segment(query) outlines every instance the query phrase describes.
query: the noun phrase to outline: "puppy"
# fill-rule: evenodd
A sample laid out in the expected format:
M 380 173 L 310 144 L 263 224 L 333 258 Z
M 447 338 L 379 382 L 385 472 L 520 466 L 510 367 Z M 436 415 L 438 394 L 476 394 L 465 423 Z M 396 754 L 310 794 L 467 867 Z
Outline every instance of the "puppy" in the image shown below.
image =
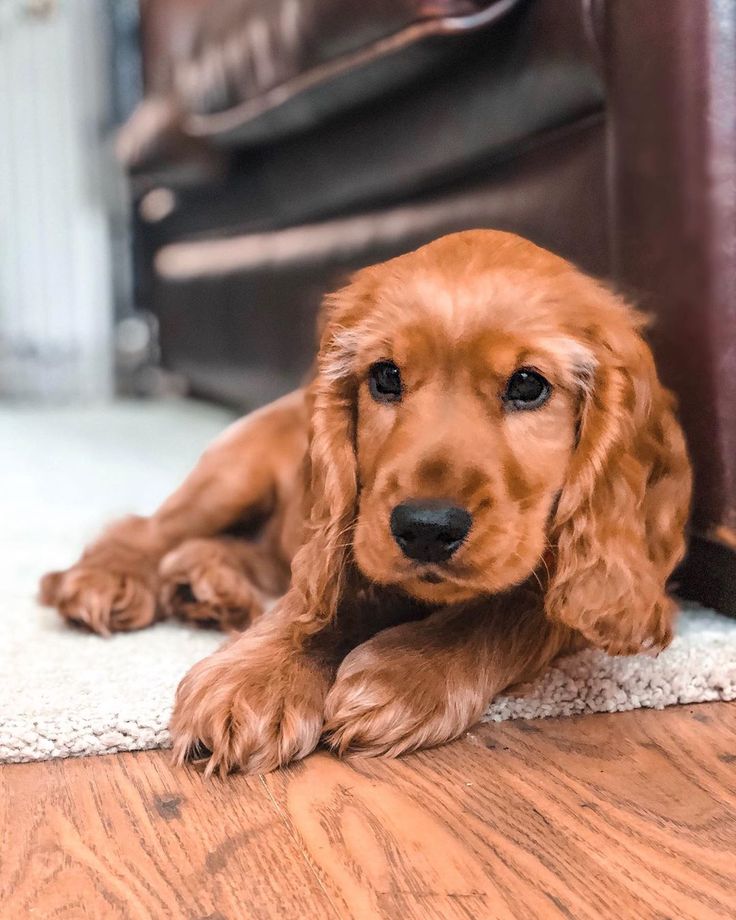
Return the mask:
M 541 671 L 558 654 L 590 644 L 616 656 L 664 648 L 671 639 L 673 604 L 666 594 L 667 578 L 683 555 L 692 473 L 671 396 L 658 381 L 651 353 L 641 337 L 642 317 L 611 292 L 559 258 L 508 232 L 474 231 L 449 235 L 409 254 L 358 272 L 348 286 L 326 299 L 315 374 L 309 385 L 236 423 L 210 447 L 180 489 L 150 518 L 129 518 L 110 527 L 70 570 L 45 576 L 41 599 L 99 633 L 144 627 L 162 616 L 207 620 L 244 632 L 191 670 L 178 687 L 172 730 L 176 759 L 202 761 L 207 771 L 267 771 L 309 754 L 322 739 L 335 750 L 392 755 L 454 739 L 479 718 L 492 695 Z

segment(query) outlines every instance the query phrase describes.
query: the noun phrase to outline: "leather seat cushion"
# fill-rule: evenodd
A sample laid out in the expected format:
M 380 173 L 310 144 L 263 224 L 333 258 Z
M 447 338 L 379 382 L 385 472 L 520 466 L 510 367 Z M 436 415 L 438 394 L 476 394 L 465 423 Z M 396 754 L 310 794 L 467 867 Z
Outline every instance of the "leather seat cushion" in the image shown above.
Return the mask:
M 217 0 L 185 8 L 189 13 L 187 24 L 179 26 L 175 41 L 157 51 L 169 54 L 168 88 L 182 114 L 185 134 L 223 139 L 242 144 L 259 142 L 303 128 L 401 85 L 459 51 L 462 38 L 474 34 L 502 19 L 520 0 L 297 0 Z

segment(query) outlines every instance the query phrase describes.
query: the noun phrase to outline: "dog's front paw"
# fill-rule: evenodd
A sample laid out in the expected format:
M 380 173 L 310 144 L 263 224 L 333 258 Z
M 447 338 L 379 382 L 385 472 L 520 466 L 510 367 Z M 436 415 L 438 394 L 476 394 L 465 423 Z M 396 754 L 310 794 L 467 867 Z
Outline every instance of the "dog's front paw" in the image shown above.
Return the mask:
M 325 742 L 338 753 L 354 752 L 363 754 L 396 756 L 406 752 L 447 742 L 457 737 L 479 718 L 487 702 L 476 688 L 448 682 L 440 661 L 434 661 L 431 652 L 392 646 L 378 637 L 353 650 L 343 663 L 325 702 Z
M 56 607 L 61 616 L 70 621 L 82 625 L 99 634 L 108 635 L 113 632 L 140 629 L 152 623 L 156 615 L 156 601 L 149 579 L 145 574 L 89 565 L 82 562 L 66 571 L 47 573 L 40 582 L 39 601 L 48 606 Z
M 251 773 L 268 772 L 310 753 L 318 744 L 323 724 L 324 700 L 328 686 L 326 677 L 317 669 L 276 643 L 265 642 L 247 634 L 238 641 L 195 665 L 179 685 L 171 726 L 175 760 L 180 764 L 187 760 L 203 766 L 207 775 L 217 772 L 222 775 L 235 770 Z

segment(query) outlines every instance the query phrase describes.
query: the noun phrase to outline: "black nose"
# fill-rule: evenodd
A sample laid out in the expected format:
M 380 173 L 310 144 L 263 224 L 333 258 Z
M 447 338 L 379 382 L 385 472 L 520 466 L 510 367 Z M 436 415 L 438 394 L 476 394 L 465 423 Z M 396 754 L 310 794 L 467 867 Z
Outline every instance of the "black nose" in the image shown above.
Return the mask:
M 393 509 L 390 519 L 391 532 L 403 552 L 407 557 L 423 562 L 441 562 L 449 559 L 459 547 L 469 531 L 472 523 L 472 517 L 464 508 L 438 500 L 416 501 L 412 500 L 401 503 Z

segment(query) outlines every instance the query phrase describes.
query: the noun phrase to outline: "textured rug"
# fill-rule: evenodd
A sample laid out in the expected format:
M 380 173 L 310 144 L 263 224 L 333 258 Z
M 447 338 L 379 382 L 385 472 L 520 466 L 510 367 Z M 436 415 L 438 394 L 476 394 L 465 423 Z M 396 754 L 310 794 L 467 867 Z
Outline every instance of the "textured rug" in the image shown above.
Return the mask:
M 39 575 L 48 569 L 67 566 L 103 523 L 122 512 L 148 513 L 180 481 L 206 443 L 230 420 L 225 412 L 193 403 L 126 403 L 88 409 L 0 409 L 0 621 L 0 762 L 18 762 L 160 747 L 168 744 L 167 724 L 175 686 L 191 664 L 219 646 L 221 635 L 167 622 L 142 632 L 104 639 L 64 626 L 52 612 L 38 607 L 33 600 Z M 528 718 L 736 699 L 736 622 L 709 611 L 690 608 L 681 615 L 676 642 L 661 656 L 613 659 L 597 652 L 584 652 L 559 661 L 520 697 L 501 697 L 490 706 L 486 719 Z

